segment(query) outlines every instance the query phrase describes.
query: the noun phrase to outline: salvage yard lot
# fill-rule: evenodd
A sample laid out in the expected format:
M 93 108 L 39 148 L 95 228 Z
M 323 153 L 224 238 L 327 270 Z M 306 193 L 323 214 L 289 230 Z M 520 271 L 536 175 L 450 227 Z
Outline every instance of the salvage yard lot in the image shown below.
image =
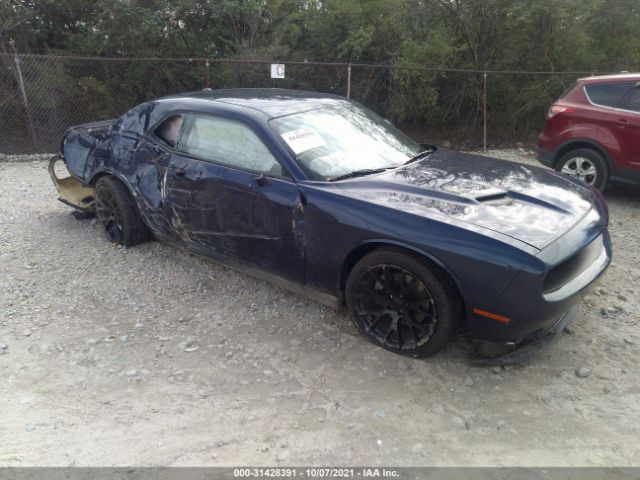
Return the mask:
M 265 282 L 194 257 L 154 241 L 128 250 L 110 245 L 94 220 L 75 220 L 69 208 L 58 202 L 43 161 L 0 163 L 0 379 L 0 466 L 64 465 L 91 466 L 132 465 L 410 465 L 617 466 L 638 465 L 640 429 L 640 356 L 640 190 L 613 185 L 608 194 L 614 260 L 607 273 L 582 302 L 582 311 L 559 341 L 528 364 L 503 369 L 472 366 L 466 358 L 466 343 L 460 340 L 426 361 L 403 358 L 374 346 L 359 334 L 344 315 Z M 536 164 L 529 153 L 511 150 L 490 152 L 502 158 Z

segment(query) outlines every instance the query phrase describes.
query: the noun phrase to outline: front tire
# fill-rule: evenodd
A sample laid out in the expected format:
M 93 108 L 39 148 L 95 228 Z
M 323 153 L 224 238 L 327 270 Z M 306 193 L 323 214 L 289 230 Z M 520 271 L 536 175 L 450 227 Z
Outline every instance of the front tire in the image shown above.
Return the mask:
M 569 151 L 561 157 L 555 168 L 560 173 L 577 178 L 594 187 L 602 192 L 606 187 L 609 174 L 607 165 L 605 160 L 601 154 L 595 150 L 584 148 Z
M 139 214 L 133 198 L 123 183 L 113 176 L 104 176 L 97 181 L 95 189 L 95 202 L 97 219 L 103 225 L 108 241 L 126 246 L 133 246 L 147 241 L 150 237 L 150 233 Z
M 346 298 L 348 309 L 355 324 L 372 342 L 396 353 L 416 357 L 424 357 L 436 353 L 450 340 L 460 320 L 462 302 L 455 286 L 448 276 L 419 256 L 387 248 L 377 250 L 365 256 L 354 266 L 347 279 Z

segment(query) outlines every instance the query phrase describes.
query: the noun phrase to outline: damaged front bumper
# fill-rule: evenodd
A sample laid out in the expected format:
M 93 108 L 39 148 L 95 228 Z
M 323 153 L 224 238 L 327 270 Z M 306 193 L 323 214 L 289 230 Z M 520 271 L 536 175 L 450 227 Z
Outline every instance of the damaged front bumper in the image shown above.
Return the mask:
M 511 342 L 499 342 L 477 341 L 471 359 L 472 364 L 479 366 L 496 366 L 517 364 L 526 362 L 553 343 L 567 326 L 575 317 L 579 311 L 579 304 L 576 304 L 561 316 L 550 329 L 538 333 L 517 343 Z

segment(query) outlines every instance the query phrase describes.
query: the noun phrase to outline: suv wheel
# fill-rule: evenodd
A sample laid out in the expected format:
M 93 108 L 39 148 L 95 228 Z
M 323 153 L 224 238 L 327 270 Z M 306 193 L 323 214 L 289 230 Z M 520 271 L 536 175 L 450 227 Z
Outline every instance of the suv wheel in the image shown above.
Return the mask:
M 556 167 L 556 171 L 569 176 L 579 179 L 603 192 L 608 179 L 608 170 L 606 162 L 600 153 L 590 149 L 577 149 L 569 152 L 562 156 Z

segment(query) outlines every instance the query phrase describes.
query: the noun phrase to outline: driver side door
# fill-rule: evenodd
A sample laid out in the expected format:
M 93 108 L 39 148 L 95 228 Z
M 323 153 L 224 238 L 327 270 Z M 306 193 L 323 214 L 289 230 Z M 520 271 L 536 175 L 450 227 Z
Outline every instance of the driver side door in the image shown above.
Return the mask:
M 236 120 L 212 115 L 186 114 L 181 136 L 173 153 L 169 159 L 163 181 L 163 210 L 175 233 L 188 248 L 198 253 L 259 267 L 284 278 L 298 282 L 303 282 L 303 255 L 300 232 L 300 191 L 260 136 L 248 125 Z

